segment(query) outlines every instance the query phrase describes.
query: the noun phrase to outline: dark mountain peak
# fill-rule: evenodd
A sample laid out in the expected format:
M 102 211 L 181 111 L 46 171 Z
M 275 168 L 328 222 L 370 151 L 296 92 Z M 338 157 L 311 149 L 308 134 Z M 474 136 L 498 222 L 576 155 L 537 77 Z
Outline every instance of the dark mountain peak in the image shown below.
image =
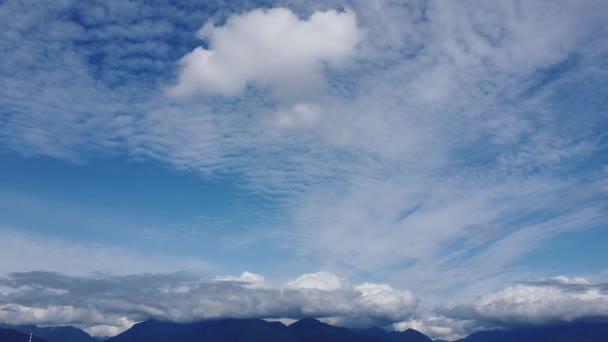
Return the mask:
M 398 334 L 403 337 L 408 337 L 407 341 L 433 342 L 431 339 L 422 333 L 414 329 L 410 328 L 406 330 L 401 332 L 393 332 L 393 334 Z
M 279 321 L 267 321 L 268 325 L 273 326 L 277 328 L 284 329 L 288 327 L 283 323 Z
M 314 318 L 305 318 L 293 323 L 288 327 L 291 329 L 306 329 L 324 327 L 329 325 L 318 320 Z
M 359 333 L 367 336 L 379 338 L 385 341 L 396 342 L 433 342 L 430 338 L 416 330 L 412 329 L 408 329 L 402 332 L 394 331 L 389 332 L 383 329 L 376 327 L 360 330 L 354 330 Z

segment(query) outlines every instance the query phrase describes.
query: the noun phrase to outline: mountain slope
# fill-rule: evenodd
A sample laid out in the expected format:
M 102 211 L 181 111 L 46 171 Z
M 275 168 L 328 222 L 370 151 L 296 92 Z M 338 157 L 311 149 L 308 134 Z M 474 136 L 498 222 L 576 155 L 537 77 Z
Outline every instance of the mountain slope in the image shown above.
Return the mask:
M 351 330 L 345 328 L 337 327 L 321 322 L 315 319 L 303 319 L 292 324 L 288 328 L 289 332 L 299 341 L 340 342 L 382 342 L 383 340 L 378 338 L 357 333 Z
M 433 342 L 430 338 L 414 329 L 408 329 L 404 331 L 400 332 L 393 331 L 391 332 L 375 327 L 377 328 L 373 328 L 362 330 L 358 330 L 359 333 L 364 335 L 371 336 L 382 339 L 382 340 L 392 342 Z
M 29 335 L 19 331 L 12 329 L 0 328 L 0 342 L 29 342 Z M 47 342 L 47 341 L 38 337 L 32 337 L 32 342 Z
M 105 341 L 110 342 L 158 342 L 181 341 L 208 341 L 212 342 L 229 341 L 248 341 L 246 342 L 279 341 L 293 342 L 297 341 L 287 332 L 287 327 L 280 323 L 272 322 L 268 322 L 261 320 L 238 320 L 228 319 L 224 320 L 207 321 L 187 324 L 161 322 L 152 320 L 140 323 L 135 325 L 130 329 L 117 336 L 116 336 Z
M 2 325 L 2 328 L 7 328 L 16 330 L 27 334 L 31 333 L 35 336 L 41 337 L 49 342 L 98 342 L 97 340 L 82 330 L 76 328 L 71 326 L 40 327 L 33 325 Z
M 474 333 L 463 339 L 455 342 L 510 342 L 514 341 L 521 342 L 604 342 L 608 341 L 608 323 L 575 323 L 572 324 L 552 326 L 532 327 L 504 330 L 482 331 Z

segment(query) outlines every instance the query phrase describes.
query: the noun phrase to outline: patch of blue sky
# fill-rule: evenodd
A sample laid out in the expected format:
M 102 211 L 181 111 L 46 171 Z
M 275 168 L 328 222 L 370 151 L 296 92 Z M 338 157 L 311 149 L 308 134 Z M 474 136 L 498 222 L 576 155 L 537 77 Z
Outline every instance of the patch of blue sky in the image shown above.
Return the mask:
M 280 223 L 281 217 L 276 214 L 276 204 L 266 196 L 260 196 L 240 186 L 236 176 L 205 178 L 194 172 L 173 170 L 153 161 L 131 161 L 113 158 L 95 158 L 81 164 L 43 157 L 27 158 L 12 153 L 0 155 L 1 170 L 0 175 L 0 215 L 3 219 L 3 225 L 75 241 L 94 241 L 105 244 L 146 250 L 160 248 L 175 255 L 193 255 L 225 261 L 230 261 L 231 250 L 242 254 L 231 255 L 235 261 L 250 249 L 251 256 L 258 255 L 262 261 L 265 254 L 281 251 L 272 242 L 272 237 L 258 231 L 260 240 L 247 240 L 243 233 L 253 234 L 258 230 L 262 230 Z M 217 255 L 224 246 L 226 251 L 221 255 Z
M 604 224 L 600 224 L 595 227 L 585 230 L 564 233 L 547 240 L 543 245 L 524 256 L 513 264 L 517 266 L 527 269 L 538 277 L 553 277 L 563 275 L 576 275 L 591 278 L 598 276 L 608 269 L 608 261 L 606 258 L 606 242 L 608 239 L 608 230 Z

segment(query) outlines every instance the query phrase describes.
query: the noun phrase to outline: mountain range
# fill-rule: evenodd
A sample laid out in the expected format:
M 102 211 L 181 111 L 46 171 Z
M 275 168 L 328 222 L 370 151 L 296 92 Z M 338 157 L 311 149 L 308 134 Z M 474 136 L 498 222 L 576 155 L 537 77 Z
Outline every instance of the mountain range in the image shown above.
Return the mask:
M 187 324 L 172 323 L 155 321 L 147 321 L 135 325 L 130 329 L 119 335 L 109 339 L 105 342 L 157 342 L 180 341 L 237 342 L 241 341 L 252 342 L 274 341 L 281 342 L 306 342 L 311 341 L 330 342 L 433 342 L 428 337 L 414 330 L 409 330 L 402 332 L 387 332 L 381 329 L 354 330 L 333 326 L 314 319 L 304 319 L 287 326 L 279 322 L 269 322 L 262 320 L 225 319 Z
M 119 335 L 106 339 L 105 342 L 186 342 L 190 341 L 209 342 L 311 342 L 433 342 L 429 337 L 413 329 L 409 329 L 402 332 L 389 332 L 379 328 L 359 329 L 351 329 L 333 326 L 314 319 L 304 319 L 287 326 L 279 322 L 271 322 L 255 319 L 221 319 L 190 323 L 175 323 L 150 320 L 139 323 Z M 474 333 L 455 342 L 608 342 L 608 323 L 573 323 L 561 325 L 526 327 L 482 331 Z M 34 335 L 32 342 L 99 342 L 82 330 L 70 326 L 48 327 L 39 327 L 31 325 L 19 325 L 13 326 L 0 324 L 0 342 L 27 342 L 31 331 Z
M 82 330 L 71 326 L 62 326 L 40 327 L 33 325 L 12 325 L 0 324 L 0 329 L 7 330 L 13 330 L 21 333 L 27 335 L 27 339 L 23 340 L 19 335 L 15 335 L 16 341 L 28 341 L 30 332 L 39 340 L 43 340 L 49 342 L 99 342 L 99 341 Z M 0 342 L 12 342 L 12 340 L 7 337 L 5 338 L 0 338 Z M 35 341 L 33 337 L 32 342 Z
M 489 331 L 482 331 L 476 332 L 463 339 L 455 342 L 597 342 L 608 341 L 608 323 L 572 323 L 561 325 L 524 327 L 509 329 L 500 329 Z

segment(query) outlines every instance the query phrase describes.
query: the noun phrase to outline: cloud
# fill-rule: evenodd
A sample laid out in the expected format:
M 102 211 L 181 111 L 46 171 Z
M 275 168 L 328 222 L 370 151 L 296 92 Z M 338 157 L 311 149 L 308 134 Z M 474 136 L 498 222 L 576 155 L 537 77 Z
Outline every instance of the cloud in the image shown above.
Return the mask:
M 288 8 L 274 8 L 265 10 L 259 9 L 229 17 L 222 26 L 217 26 L 210 20 L 198 31 L 198 37 L 208 41 L 208 48 L 198 47 L 180 60 L 181 69 L 177 85 L 170 89 L 169 93 L 178 96 L 196 93 L 230 95 L 240 94 L 249 83 L 264 87 L 269 86 L 274 93 L 280 96 L 293 97 L 323 87 L 324 83 L 324 65 L 340 66 L 352 58 L 361 35 L 357 27 L 355 13 L 349 10 L 342 12 L 332 10 L 315 12 L 307 19 L 301 19 Z
M 468 299 L 462 300 L 463 304 L 453 305 L 443 304 L 439 305 L 433 310 L 423 312 L 404 321 L 392 324 L 395 330 L 401 331 L 411 328 L 418 330 L 434 339 L 455 340 L 466 336 L 476 331 L 537 325 L 547 325 L 589 320 L 608 320 L 608 283 L 594 283 L 583 277 L 558 276 L 539 280 L 520 282 L 515 284 L 487 294 Z
M 599 318 L 608 319 L 608 284 L 602 283 L 592 283 L 582 277 L 559 277 L 520 283 L 489 294 L 478 297 L 472 303 L 456 306 L 442 311 L 448 316 L 455 318 L 474 320 L 501 326 L 538 324 L 548 324 L 574 321 L 589 318 Z
M 277 111 L 274 115 L 269 118 L 268 122 L 271 126 L 284 129 L 292 129 L 312 127 L 319 119 L 320 110 L 318 106 L 308 103 L 298 103 L 290 107 Z
M 363 315 L 379 318 L 382 318 L 388 322 L 393 322 L 398 321 L 409 315 L 408 313 L 403 311 L 403 308 L 414 307 L 417 305 L 418 301 L 411 292 L 404 290 L 397 290 L 386 284 L 364 283 L 359 285 L 355 286 L 355 290 L 361 293 L 361 297 L 357 299 L 358 304 L 361 308 Z
M 477 330 L 485 329 L 473 320 L 456 319 L 438 315 L 425 315 L 425 316 L 393 324 L 393 328 L 397 331 L 403 331 L 411 328 L 417 330 L 434 339 L 441 339 L 451 341 L 466 337 L 469 334 Z
M 336 320 L 356 326 L 379 322 L 392 322 L 409 317 L 417 307 L 417 301 L 409 291 L 396 290 L 385 284 L 363 284 L 357 287 L 325 288 L 296 288 L 290 285 L 284 287 L 254 286 L 242 279 L 261 280 L 262 276 L 246 272 L 241 277 L 224 277 L 208 280 L 182 273 L 172 274 L 148 274 L 117 276 L 100 275 L 85 277 L 74 277 L 48 272 L 30 272 L 26 273 L 15 273 L 0 279 L 0 285 L 11 290 L 0 293 L 0 321 L 12 324 L 74 324 L 86 328 L 91 332 L 108 332 L 123 329 L 130 323 L 152 318 L 180 322 L 219 318 L 279 318 L 296 319 L 307 317 L 317 317 Z M 324 272 L 323 277 L 338 279 L 335 275 Z
M 243 272 L 239 277 L 231 276 L 219 276 L 213 279 L 216 281 L 222 281 L 231 282 L 242 283 L 244 287 L 251 288 L 264 288 L 268 286 L 265 277 L 261 275 L 249 272 Z
M 341 290 L 344 286 L 343 281 L 334 274 L 327 272 L 318 272 L 316 273 L 312 273 L 304 274 L 297 278 L 287 283 L 287 288 L 298 289 L 309 289 L 327 291 Z

